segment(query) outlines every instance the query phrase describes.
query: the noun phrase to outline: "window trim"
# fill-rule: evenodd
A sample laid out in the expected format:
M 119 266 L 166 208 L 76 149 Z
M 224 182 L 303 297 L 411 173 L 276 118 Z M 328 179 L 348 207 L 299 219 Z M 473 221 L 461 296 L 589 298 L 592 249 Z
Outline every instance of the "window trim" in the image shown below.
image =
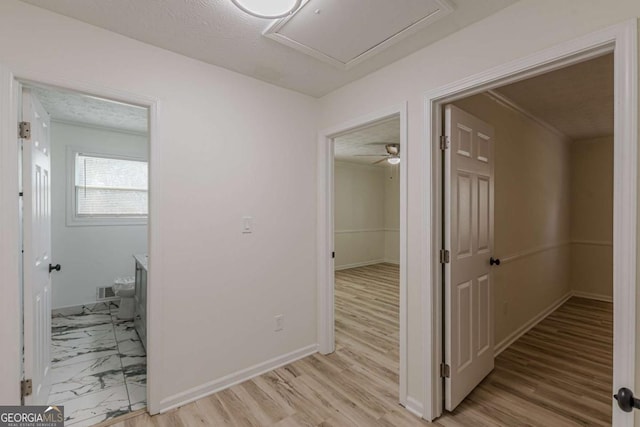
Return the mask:
M 145 216 L 101 216 L 77 215 L 76 208 L 76 155 L 80 154 L 88 156 L 105 158 L 138 161 L 149 163 L 147 158 L 128 154 L 124 154 L 115 150 L 111 151 L 97 151 L 76 146 L 67 146 L 66 149 L 66 207 L 65 205 L 66 226 L 70 227 L 81 226 L 115 226 L 148 225 L 148 214 Z M 146 193 L 149 194 L 149 188 Z

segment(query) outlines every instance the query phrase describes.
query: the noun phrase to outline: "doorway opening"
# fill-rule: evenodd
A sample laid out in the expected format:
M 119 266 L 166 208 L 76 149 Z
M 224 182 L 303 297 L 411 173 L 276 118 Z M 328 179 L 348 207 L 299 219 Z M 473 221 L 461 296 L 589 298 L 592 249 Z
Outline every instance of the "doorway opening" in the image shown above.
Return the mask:
M 22 175 L 20 209 L 23 252 L 22 263 L 22 283 L 24 355 L 23 379 L 31 382 L 31 392 L 23 393 L 23 403 L 64 406 L 66 422 L 88 425 L 147 408 L 147 294 L 149 198 L 149 108 L 82 93 L 24 82 L 19 89 L 21 129 L 27 130 L 20 135 Z
M 396 399 L 409 410 L 418 413 L 419 404 L 407 396 L 407 370 L 406 221 L 407 157 L 402 147 L 406 147 L 407 134 L 406 105 L 398 105 L 359 118 L 319 133 L 319 195 L 318 284 L 319 308 L 318 319 L 319 353 L 328 354 L 341 349 L 364 364 L 366 360 L 376 361 L 389 374 L 385 380 L 392 389 L 399 390 Z
M 612 408 L 610 421 L 615 425 L 633 425 L 633 416 L 610 396 L 620 390 L 632 388 L 635 380 L 635 326 L 626 319 L 635 319 L 637 199 L 636 187 L 637 167 L 637 30 L 635 21 L 614 26 L 499 67 L 484 73 L 430 92 L 426 94 L 427 132 L 432 141 L 439 140 L 446 127 L 442 107 L 468 97 L 588 61 L 613 53 L 613 102 L 614 108 L 613 129 L 613 227 L 611 244 L 613 249 L 613 371 L 608 388 L 609 404 Z M 449 179 L 443 171 L 447 153 L 434 144 L 427 159 L 432 166 L 432 174 L 426 185 L 434 189 L 428 205 L 432 214 L 428 223 L 436 225 L 436 233 L 430 241 L 430 274 L 436 287 L 425 289 L 425 305 L 428 309 L 425 345 L 428 349 L 426 418 L 433 419 L 442 415 L 449 402 L 445 402 L 446 389 L 442 384 L 454 382 L 459 370 L 446 364 L 446 340 L 456 340 L 459 336 L 451 335 L 455 328 L 447 329 L 448 314 L 454 313 L 444 300 L 443 290 L 452 289 L 451 281 L 447 281 L 447 272 L 435 255 L 441 247 L 444 251 L 445 233 L 447 222 L 454 224 L 449 213 L 442 211 L 447 196 L 441 187 L 443 178 Z M 500 268 L 496 261 L 501 257 L 489 255 L 486 264 L 495 271 L 487 273 L 488 277 L 499 274 Z M 595 297 L 584 292 L 580 297 Z M 487 298 L 490 304 L 494 304 L 494 298 Z M 577 238 L 577 245 L 585 242 Z M 548 217 L 553 217 L 554 212 L 548 212 Z M 553 195 L 556 188 L 549 188 Z M 535 270 L 526 274 L 536 275 Z M 432 329 L 428 325 L 439 325 Z M 469 346 L 473 349 L 473 340 Z
M 395 375 L 399 376 L 400 240 L 399 222 L 400 218 L 400 168 L 404 167 L 401 161 L 403 148 L 400 144 L 400 116 L 396 115 L 334 138 L 335 159 L 334 164 L 334 195 L 335 301 L 335 330 L 336 352 L 366 365 L 371 369 L 380 372 L 387 370 Z M 389 380 L 393 389 L 400 390 L 398 381 Z
M 444 358 L 450 372 L 444 380 L 446 416 L 454 418 L 474 405 L 509 399 L 508 415 L 495 415 L 494 423 L 533 423 L 538 416 L 552 422 L 575 422 L 592 425 L 611 423 L 611 393 L 613 358 L 613 106 L 613 54 L 609 54 L 455 101 L 444 106 L 445 131 L 449 144 L 444 155 L 445 232 L 444 245 L 451 252 L 449 262 L 444 265 L 445 327 Z

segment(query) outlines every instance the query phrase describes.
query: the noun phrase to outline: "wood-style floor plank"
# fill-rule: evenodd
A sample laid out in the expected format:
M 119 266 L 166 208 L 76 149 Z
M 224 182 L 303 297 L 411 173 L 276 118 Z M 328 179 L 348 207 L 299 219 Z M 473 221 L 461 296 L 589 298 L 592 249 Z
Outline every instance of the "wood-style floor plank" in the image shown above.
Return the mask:
M 151 417 L 145 414 L 111 424 L 120 427 L 175 426 L 249 426 L 306 427 L 380 426 L 384 427 L 441 426 L 546 426 L 610 425 L 611 413 L 612 347 L 612 304 L 577 298 L 571 299 L 502 353 L 496 360 L 496 368 L 463 402 L 453 413 L 447 413 L 432 424 L 419 419 L 398 405 L 399 267 L 386 263 L 336 272 L 336 352 L 327 356 L 316 354 L 184 406 L 169 413 Z

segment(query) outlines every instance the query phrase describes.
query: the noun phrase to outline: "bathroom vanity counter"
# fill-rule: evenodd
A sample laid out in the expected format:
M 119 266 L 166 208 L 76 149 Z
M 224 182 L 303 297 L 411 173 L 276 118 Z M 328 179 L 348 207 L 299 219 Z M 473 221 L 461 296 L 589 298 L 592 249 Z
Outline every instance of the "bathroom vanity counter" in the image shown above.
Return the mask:
M 141 267 L 145 269 L 146 270 L 148 270 L 148 255 L 146 254 L 134 254 L 133 256 L 137 263 L 139 263 Z
M 134 325 L 137 332 L 146 351 L 146 319 L 147 297 L 147 282 L 148 260 L 148 254 L 134 254 L 135 264 L 135 310 Z

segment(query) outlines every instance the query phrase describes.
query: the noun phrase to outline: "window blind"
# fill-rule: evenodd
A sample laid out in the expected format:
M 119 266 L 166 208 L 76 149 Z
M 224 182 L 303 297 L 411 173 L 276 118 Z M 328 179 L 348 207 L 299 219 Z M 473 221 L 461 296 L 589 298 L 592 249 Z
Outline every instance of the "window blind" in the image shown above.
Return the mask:
M 88 155 L 77 153 L 75 169 L 76 216 L 95 217 L 146 217 L 148 213 L 148 163 L 144 161 Z

